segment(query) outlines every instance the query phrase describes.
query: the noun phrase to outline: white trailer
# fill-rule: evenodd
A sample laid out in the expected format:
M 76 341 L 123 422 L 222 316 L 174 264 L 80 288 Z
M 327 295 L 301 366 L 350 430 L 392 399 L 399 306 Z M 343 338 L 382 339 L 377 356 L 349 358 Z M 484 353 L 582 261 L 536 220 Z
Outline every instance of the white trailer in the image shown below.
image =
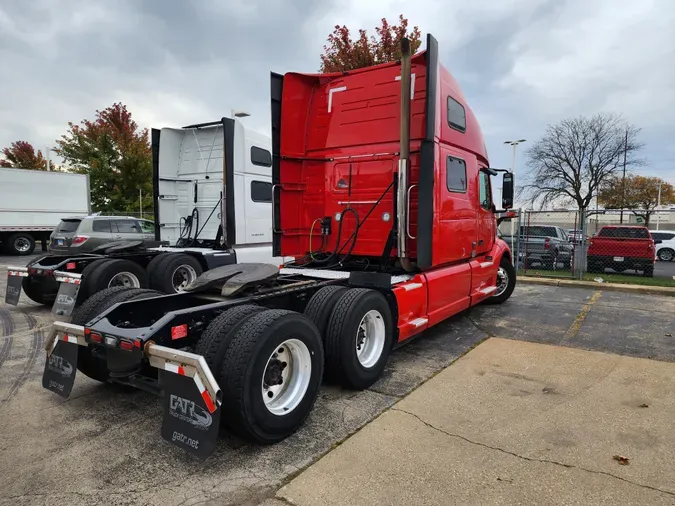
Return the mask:
M 59 172 L 6 168 L 0 168 L 0 241 L 6 253 L 14 255 L 30 255 L 35 248 L 36 242 L 41 241 L 44 249 L 51 234 L 64 216 L 85 216 L 90 214 L 90 188 L 88 175 Z

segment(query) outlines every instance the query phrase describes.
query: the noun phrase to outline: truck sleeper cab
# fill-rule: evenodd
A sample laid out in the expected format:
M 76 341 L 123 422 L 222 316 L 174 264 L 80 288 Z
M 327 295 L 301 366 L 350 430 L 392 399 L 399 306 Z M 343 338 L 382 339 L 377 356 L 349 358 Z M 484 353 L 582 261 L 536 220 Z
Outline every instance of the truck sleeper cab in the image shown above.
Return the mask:
M 244 127 L 239 120 L 223 118 L 217 121 L 178 128 L 152 129 L 153 186 L 155 206 L 154 224 L 144 233 L 142 220 L 93 216 L 78 219 L 77 234 L 82 242 L 74 246 L 66 239 L 62 249 L 32 261 L 25 267 L 13 266 L 8 269 L 6 303 L 17 305 L 22 291 L 33 301 L 52 306 L 52 313 L 65 317 L 87 297 L 107 287 L 119 285 L 153 289 L 165 293 L 179 292 L 203 272 L 218 266 L 245 262 L 281 264 L 285 259 L 272 256 L 271 195 L 271 138 Z M 117 233 L 112 235 L 111 226 Z M 105 240 L 105 229 L 109 237 Z M 95 247 L 87 248 L 93 242 Z
M 281 441 L 299 428 L 311 410 L 323 377 L 352 389 L 366 389 L 380 377 L 392 349 L 447 318 L 481 302 L 503 303 L 512 293 L 516 281 L 509 248 L 498 236 L 490 180 L 498 171 L 490 167 L 479 125 L 452 76 L 439 64 L 437 41 L 429 34 L 426 51 L 411 57 L 405 40 L 402 61 L 336 74 L 313 75 L 292 73 L 271 75 L 273 215 L 273 255 L 295 258 L 278 268 L 267 264 L 242 264 L 217 268 L 203 274 L 181 294 L 160 296 L 124 288 L 111 288 L 88 299 L 74 314 L 71 323 L 57 322 L 48 343 L 49 353 L 42 386 L 66 397 L 70 393 L 76 370 L 101 381 L 117 381 L 164 393 L 163 438 L 188 451 L 204 457 L 214 450 L 221 417 L 227 417 L 227 427 L 244 438 L 265 444 Z M 512 206 L 513 176 L 505 172 L 502 207 Z

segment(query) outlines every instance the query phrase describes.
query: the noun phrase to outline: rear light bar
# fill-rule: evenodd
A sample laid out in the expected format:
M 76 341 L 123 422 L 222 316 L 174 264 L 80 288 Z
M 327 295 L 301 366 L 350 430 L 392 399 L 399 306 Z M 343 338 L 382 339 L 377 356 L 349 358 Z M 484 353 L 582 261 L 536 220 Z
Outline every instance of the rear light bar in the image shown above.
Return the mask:
M 54 271 L 50 269 L 44 269 L 32 268 L 32 267 L 27 269 L 27 270 L 29 274 L 38 275 L 42 275 L 50 277 L 54 275 Z
M 92 332 L 90 328 L 85 328 L 84 331 L 85 336 L 88 336 L 90 342 L 101 344 L 111 347 L 118 347 L 123 350 L 127 351 L 131 351 L 135 348 L 142 349 L 142 344 L 140 340 L 120 339 L 114 336 L 109 335 L 103 336 L 97 332 Z

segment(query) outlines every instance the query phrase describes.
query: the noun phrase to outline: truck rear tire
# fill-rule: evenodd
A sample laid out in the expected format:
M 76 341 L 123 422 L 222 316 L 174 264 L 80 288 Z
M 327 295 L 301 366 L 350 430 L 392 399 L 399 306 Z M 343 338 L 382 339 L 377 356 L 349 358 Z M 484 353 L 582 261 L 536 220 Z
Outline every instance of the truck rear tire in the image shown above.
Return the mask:
M 76 305 L 81 303 L 97 291 L 92 289 L 92 272 L 101 264 L 110 260 L 109 258 L 104 258 L 100 259 L 97 259 L 85 266 L 81 274 L 81 284 L 78 293 Z
M 654 266 L 652 265 L 653 266 L 648 266 L 643 269 L 643 277 L 653 277 L 654 275 Z
M 11 255 L 17 255 L 22 256 L 29 255 L 35 250 L 35 239 L 29 233 L 16 233 L 8 237 L 5 249 Z
M 221 371 L 223 398 L 223 409 L 229 418 L 228 425 L 237 434 L 245 439 L 264 444 L 271 444 L 285 439 L 301 426 L 309 414 L 316 400 L 322 377 L 324 364 L 323 344 L 317 328 L 308 318 L 296 312 L 287 310 L 265 310 L 254 315 L 246 320 L 237 331 L 225 355 Z
M 500 304 L 509 299 L 515 289 L 516 281 L 516 271 L 510 260 L 506 257 L 502 257 L 497 275 L 497 289 L 492 296 L 485 300 L 485 303 L 492 304 Z
M 325 337 L 326 374 L 329 379 L 336 381 L 345 387 L 360 390 L 370 387 L 381 375 L 384 369 L 393 344 L 392 319 L 390 308 L 384 296 L 375 290 L 358 288 L 353 288 L 342 294 L 336 303 L 330 317 Z
M 166 254 L 154 267 L 150 279 L 150 286 L 165 293 L 177 293 L 182 292 L 184 288 L 196 280 L 203 271 L 202 267 L 198 260 L 192 256 L 184 253 Z
M 146 272 L 148 276 L 149 280 L 152 280 L 152 274 L 156 268 L 166 257 L 169 253 L 161 253 L 151 259 L 146 268 Z
M 22 287 L 24 292 L 30 299 L 39 304 L 46 305 L 51 305 L 55 301 L 58 290 L 58 284 L 53 278 L 39 277 L 35 277 L 29 276 L 22 279 Z
M 88 299 L 78 308 L 73 311 L 71 320 L 73 324 L 84 326 L 88 322 L 117 303 L 149 297 L 161 294 L 153 290 L 145 289 L 138 289 L 116 286 L 98 292 Z M 88 377 L 100 382 L 106 383 L 110 377 L 106 361 L 93 355 L 89 347 L 79 346 L 77 364 L 77 369 Z
M 602 273 L 604 272 L 604 268 L 601 262 L 598 260 L 591 258 L 587 258 L 587 271 L 590 273 Z
M 262 307 L 255 305 L 243 305 L 232 308 L 226 311 L 211 321 L 197 343 L 194 352 L 204 357 L 216 380 L 220 385 L 221 381 L 220 373 L 221 373 L 223 359 L 239 327 L 251 316 L 264 310 Z M 221 421 L 225 422 L 226 417 L 222 417 Z
M 310 299 L 304 311 L 304 315 L 310 319 L 317 327 L 323 340 L 325 338 L 326 331 L 331 313 L 337 301 L 348 288 L 341 286 L 326 286 L 317 291 Z
M 119 259 L 108 259 L 94 267 L 90 273 L 91 282 L 89 285 L 89 295 L 113 286 L 124 286 L 128 288 L 148 288 L 149 283 L 145 270 L 139 265 L 129 260 Z

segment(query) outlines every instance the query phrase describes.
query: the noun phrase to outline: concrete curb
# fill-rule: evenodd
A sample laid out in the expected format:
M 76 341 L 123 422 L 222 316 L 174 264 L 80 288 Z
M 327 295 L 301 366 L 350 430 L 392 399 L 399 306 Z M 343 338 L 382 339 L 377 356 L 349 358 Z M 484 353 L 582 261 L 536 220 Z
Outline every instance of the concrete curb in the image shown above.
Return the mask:
M 675 297 L 675 287 L 650 286 L 612 283 L 601 283 L 590 281 L 586 281 L 537 277 L 518 276 L 517 283 L 566 287 L 588 288 L 605 290 L 610 291 L 619 291 L 655 295 L 662 295 Z

